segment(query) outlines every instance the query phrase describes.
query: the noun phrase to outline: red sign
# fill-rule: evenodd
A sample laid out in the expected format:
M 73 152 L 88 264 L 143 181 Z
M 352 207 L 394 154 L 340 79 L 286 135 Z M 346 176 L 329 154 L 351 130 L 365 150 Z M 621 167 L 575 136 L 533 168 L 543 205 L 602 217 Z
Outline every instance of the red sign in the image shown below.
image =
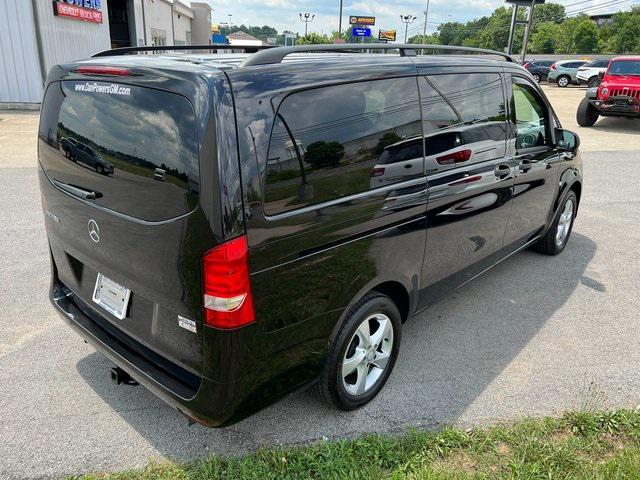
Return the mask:
M 67 17 L 83 21 L 95 23 L 103 23 L 103 15 L 101 11 L 70 5 L 59 1 L 54 3 L 54 15 Z

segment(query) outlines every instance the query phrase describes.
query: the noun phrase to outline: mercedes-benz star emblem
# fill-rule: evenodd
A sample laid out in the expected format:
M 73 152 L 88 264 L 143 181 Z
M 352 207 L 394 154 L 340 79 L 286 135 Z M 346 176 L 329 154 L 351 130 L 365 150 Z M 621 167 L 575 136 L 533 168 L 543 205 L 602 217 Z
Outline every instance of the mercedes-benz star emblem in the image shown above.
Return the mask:
M 100 236 L 99 227 L 96 221 L 92 219 L 90 219 L 88 223 L 88 229 L 89 235 L 92 241 L 96 243 L 100 242 Z

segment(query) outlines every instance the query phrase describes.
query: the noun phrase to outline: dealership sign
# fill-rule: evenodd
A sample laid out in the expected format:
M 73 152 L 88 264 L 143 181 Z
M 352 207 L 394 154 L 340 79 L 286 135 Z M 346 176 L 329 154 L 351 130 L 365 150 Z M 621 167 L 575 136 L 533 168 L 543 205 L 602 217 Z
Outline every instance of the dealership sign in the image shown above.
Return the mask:
M 375 26 L 375 17 L 367 16 L 350 16 L 349 19 L 349 23 L 352 25 Z
M 103 15 L 100 10 L 101 6 L 101 0 L 71 0 L 61 1 L 53 1 L 54 15 L 94 23 L 103 23 Z
M 357 37 L 371 37 L 371 29 L 367 28 L 359 28 L 355 27 L 357 28 L 352 28 L 352 36 Z

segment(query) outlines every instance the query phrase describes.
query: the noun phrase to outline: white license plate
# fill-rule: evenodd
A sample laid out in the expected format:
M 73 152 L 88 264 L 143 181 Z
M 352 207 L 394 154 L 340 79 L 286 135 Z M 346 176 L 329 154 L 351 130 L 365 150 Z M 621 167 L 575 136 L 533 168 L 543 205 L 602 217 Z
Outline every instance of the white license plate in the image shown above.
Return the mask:
M 127 288 L 119 284 L 100 273 L 98 273 L 93 295 L 93 301 L 115 317 L 121 320 L 125 319 L 131 291 Z

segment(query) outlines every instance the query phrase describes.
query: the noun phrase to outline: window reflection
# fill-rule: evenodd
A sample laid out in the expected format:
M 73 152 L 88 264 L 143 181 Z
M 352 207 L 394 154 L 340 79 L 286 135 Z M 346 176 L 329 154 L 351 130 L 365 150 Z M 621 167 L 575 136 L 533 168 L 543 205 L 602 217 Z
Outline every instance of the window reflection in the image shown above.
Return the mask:
M 467 164 L 480 162 L 503 156 L 505 152 L 506 130 L 505 104 L 501 77 L 496 74 L 465 74 L 461 75 L 436 75 L 421 77 L 420 86 L 421 101 L 424 119 L 426 166 L 428 172 L 452 168 L 459 164 Z
M 400 78 L 326 87 L 293 94 L 284 100 L 278 111 L 271 139 L 265 175 L 265 210 L 270 214 L 285 212 L 308 205 L 338 198 L 418 177 L 423 174 L 423 157 L 419 105 L 415 78 Z

